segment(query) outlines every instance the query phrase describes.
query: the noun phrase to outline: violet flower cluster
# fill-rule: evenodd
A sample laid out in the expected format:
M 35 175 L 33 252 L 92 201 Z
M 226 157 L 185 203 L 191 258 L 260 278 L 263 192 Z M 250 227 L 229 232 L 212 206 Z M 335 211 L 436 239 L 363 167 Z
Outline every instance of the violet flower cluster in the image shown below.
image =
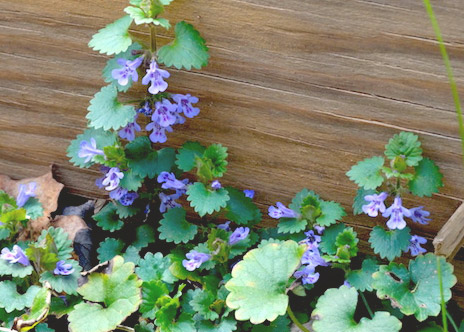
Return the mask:
M 105 166 L 101 166 L 100 170 L 104 173 L 103 177 L 96 180 L 96 185 L 100 188 L 104 188 L 108 191 L 110 191 L 109 195 L 111 199 L 118 201 L 121 205 L 126 206 L 131 206 L 139 196 L 136 192 L 129 192 L 127 189 L 120 187 L 120 182 L 124 177 L 124 173 L 120 171 L 119 167 L 114 167 L 110 168 Z
M 183 266 L 189 271 L 193 271 L 198 268 L 205 262 L 211 259 L 212 255 L 203 253 L 193 250 L 186 254 L 186 259 L 182 261 Z
M 5 260 L 11 264 L 15 264 L 18 263 L 23 265 L 24 266 L 29 266 L 30 262 L 24 252 L 18 245 L 14 245 L 12 250 L 11 251 L 7 248 L 3 248 L 1 251 L 0 258 L 1 259 Z
M 301 278 L 302 284 L 313 284 L 317 282 L 321 274 L 315 271 L 316 267 L 321 266 L 328 266 L 328 264 L 321 256 L 319 249 L 319 244 L 321 241 L 321 236 L 315 234 L 313 230 L 309 230 L 311 231 L 305 232 L 306 238 L 302 243 L 306 244 L 308 249 L 306 251 L 303 255 L 301 261 L 303 267 L 294 273 L 294 277 L 298 279 Z
M 285 205 L 280 202 L 276 202 L 276 206 L 270 206 L 268 210 L 268 215 L 272 218 L 276 219 L 285 218 L 298 218 L 299 214 L 291 209 L 287 208 Z
M 16 203 L 18 207 L 23 207 L 26 203 L 31 197 L 36 197 L 35 192 L 37 188 L 37 183 L 35 182 L 30 182 L 26 184 L 20 184 L 18 189 L 19 191 L 16 199 Z
M 238 227 L 229 237 L 228 244 L 232 246 L 241 241 L 247 238 L 249 234 L 250 230 L 248 227 Z
M 163 213 L 172 208 L 181 207 L 181 206 L 176 200 L 186 193 L 189 183 L 189 179 L 178 180 L 173 173 L 165 172 L 161 172 L 157 179 L 158 183 L 163 184 L 160 186 L 164 189 L 175 190 L 175 193 L 168 195 L 164 193 L 160 193 L 159 196 L 161 202 L 160 207 L 160 212 Z
M 167 141 L 166 132 L 172 132 L 172 125 L 179 124 L 183 124 L 185 120 L 181 113 L 188 118 L 192 118 L 198 115 L 200 110 L 192 105 L 198 102 L 198 98 L 190 95 L 174 94 L 171 97 L 174 103 L 167 99 L 163 99 L 154 103 L 154 109 L 151 109 L 149 101 L 145 102 L 138 112 L 150 116 L 152 121 L 147 125 L 145 129 L 152 132 L 149 137 L 152 142 L 157 143 L 163 143 Z M 160 69 L 156 61 L 152 59 L 145 75 L 142 80 L 142 84 L 149 85 L 148 92 L 153 95 L 166 91 L 168 84 L 163 80 L 170 77 L 169 72 L 163 69 Z M 143 63 L 143 57 L 139 57 L 134 60 L 118 59 L 118 63 L 121 67 L 112 71 L 112 77 L 117 80 L 120 85 L 127 85 L 130 77 L 134 82 L 138 80 L 137 68 Z M 135 137 L 135 132 L 142 130 L 135 120 L 119 132 L 120 137 L 132 141 Z
M 410 209 L 405 208 L 402 204 L 402 200 L 400 196 L 396 196 L 393 203 L 390 207 L 386 208 L 384 201 L 388 197 L 387 193 L 383 192 L 379 194 L 366 195 L 364 198 L 369 203 L 362 206 L 362 211 L 372 217 L 377 217 L 380 211 L 383 217 L 390 218 L 387 222 L 387 227 L 392 230 L 397 229 L 401 230 L 407 226 L 404 217 L 410 218 L 414 222 L 422 224 L 428 224 L 431 219 L 427 217 L 431 214 L 427 211 L 423 210 L 422 206 Z
M 61 260 L 56 263 L 56 266 L 53 272 L 56 275 L 66 276 L 71 275 L 74 271 L 73 265 L 65 262 L 67 261 Z
M 387 209 L 384 202 L 389 195 L 385 192 L 378 194 L 367 195 L 363 198 L 369 203 L 362 206 L 362 211 L 372 217 L 377 217 L 380 211 L 383 217 L 389 218 L 386 224 L 389 229 L 393 230 L 397 229 L 400 230 L 405 228 L 407 224 L 404 219 L 405 217 L 410 218 L 413 222 L 421 224 L 428 224 L 430 221 L 430 212 L 424 210 L 422 206 L 409 209 L 405 208 L 402 204 L 402 200 L 400 196 L 396 196 L 392 205 Z M 409 251 L 413 257 L 426 252 L 426 249 L 422 248 L 420 244 L 424 244 L 428 241 L 424 238 L 416 235 L 413 235 L 410 240 L 410 244 L 406 251 Z

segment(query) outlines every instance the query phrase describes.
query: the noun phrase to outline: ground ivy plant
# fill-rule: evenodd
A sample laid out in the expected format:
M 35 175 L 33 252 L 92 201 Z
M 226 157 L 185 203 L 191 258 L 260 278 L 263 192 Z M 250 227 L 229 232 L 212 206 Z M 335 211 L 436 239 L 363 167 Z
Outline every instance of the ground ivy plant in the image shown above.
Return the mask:
M 93 216 L 94 230 L 101 235 L 94 257 L 95 267 L 85 272 L 74 258 L 72 244 L 62 229 L 50 227 L 37 238 L 20 242 L 17 235 L 28 226 L 28 221 L 41 215 L 41 206 L 34 197 L 35 183 L 23 184 L 16 199 L 0 192 L 0 240 L 3 247 L 0 258 L 0 331 L 44 331 L 103 332 L 116 330 L 140 332 L 226 332 L 239 331 L 262 332 L 289 332 L 292 324 L 304 332 L 376 331 L 394 332 L 410 326 L 428 332 L 440 310 L 441 299 L 448 301 L 451 297 L 450 289 L 456 282 L 452 265 L 421 248 L 425 239 L 411 233 L 406 221 L 423 224 L 430 222 L 430 214 L 422 207 L 405 208 L 402 200 L 411 196 L 430 196 L 442 186 L 442 176 L 434 162 L 424 156 L 417 135 L 403 132 L 394 136 L 386 146 L 385 156 L 369 158 L 356 164 L 347 174 L 359 187 L 353 207 L 354 214 L 364 213 L 380 222 L 380 216 L 388 219 L 384 226 L 374 226 L 369 241 L 377 257 L 366 257 L 359 252 L 358 231 L 341 221 L 348 214 L 340 204 L 323 198 L 313 190 L 301 189 L 288 205 L 278 202 L 267 210 L 269 217 L 278 220 L 275 227 L 261 227 L 262 213 L 254 202 L 254 189 L 229 187 L 223 177 L 227 170 L 227 147 L 188 141 L 176 148 L 166 146 L 170 133 L 200 113 L 198 98 L 187 93 L 173 93 L 168 89 L 169 69 L 199 69 L 207 64 L 209 56 L 205 41 L 191 24 L 181 20 L 173 29 L 163 13 L 172 0 L 130 0 L 124 15 L 95 34 L 89 44 L 92 49 L 110 57 L 102 73 L 106 85 L 91 99 L 87 114 L 88 128 L 69 144 L 68 155 L 75 166 L 98 169 L 102 174 L 95 184 L 108 193 L 109 202 Z M 161 29 L 169 31 L 163 36 L 173 36 L 169 43 L 158 48 L 156 34 Z M 147 91 L 134 99 L 133 95 L 143 89 Z M 148 39 L 138 37 L 149 33 Z

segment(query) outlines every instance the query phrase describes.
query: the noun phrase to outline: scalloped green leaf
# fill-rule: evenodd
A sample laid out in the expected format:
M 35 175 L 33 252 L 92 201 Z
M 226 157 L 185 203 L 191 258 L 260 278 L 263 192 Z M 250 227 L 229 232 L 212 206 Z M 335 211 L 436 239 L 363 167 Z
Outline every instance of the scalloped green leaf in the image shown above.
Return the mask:
M 352 270 L 347 273 L 346 279 L 350 284 L 350 285 L 354 287 L 360 291 L 372 291 L 373 289 L 372 285 L 373 281 L 373 274 L 378 271 L 379 267 L 377 260 L 373 259 L 365 259 L 362 264 L 362 268 L 358 270 Z
M 212 144 L 207 147 L 203 155 L 203 159 L 210 160 L 212 164 L 211 173 L 214 178 L 218 178 L 223 176 L 226 171 L 226 166 L 228 165 L 227 158 L 228 157 L 227 148 L 219 144 Z
M 34 220 L 42 216 L 43 216 L 44 210 L 42 205 L 39 201 L 38 199 L 32 197 L 27 200 L 23 207 L 26 211 L 26 215 L 31 219 Z
M 119 186 L 128 190 L 129 191 L 137 191 L 142 185 L 143 178 L 136 174 L 131 170 L 127 170 L 129 171 L 123 172 L 124 176 L 120 181 L 120 182 Z
M 133 82 L 132 80 L 129 80 L 127 85 L 123 86 L 118 83 L 118 80 L 112 77 L 112 71 L 115 69 L 121 68 L 117 61 L 120 59 L 133 60 L 140 56 L 140 54 L 134 55 L 133 56 L 132 51 L 136 50 L 140 50 L 142 49 L 141 45 L 137 43 L 133 43 L 127 50 L 114 56 L 114 58 L 108 59 L 107 63 L 102 72 L 102 75 L 106 83 L 110 83 L 115 85 L 117 87 L 118 91 L 125 92 L 132 86 Z
M 382 299 L 390 299 L 393 306 L 399 308 L 402 313 L 406 315 L 414 315 L 418 321 L 423 321 L 430 316 L 437 316 L 441 310 L 441 303 L 440 286 L 437 271 L 438 262 L 441 268 L 443 287 L 443 296 L 446 303 L 451 297 L 451 288 L 456 284 L 457 280 L 453 273 L 453 266 L 445 261 L 445 257 L 438 257 L 431 253 L 429 253 L 424 256 L 420 255 L 414 260 L 409 260 L 409 270 L 402 264 L 397 264 L 392 262 L 388 265 L 384 265 L 380 266 L 379 271 L 373 274 L 373 288 L 376 289 L 377 296 Z
M 137 248 L 140 249 L 147 247 L 150 244 L 155 242 L 155 235 L 153 227 L 147 224 L 145 224 L 138 227 L 137 226 L 136 233 L 136 240 L 131 245 Z
M 112 202 L 104 206 L 97 214 L 96 213 L 93 217 L 94 220 L 97 221 L 97 225 L 103 229 L 103 230 L 113 232 L 119 230 L 123 227 L 124 223 L 120 218 L 117 212 L 116 206 Z
M 177 153 L 175 162 L 179 169 L 185 172 L 192 170 L 196 165 L 195 161 L 197 157 L 201 159 L 206 148 L 198 142 L 193 142 L 189 141 L 184 143 L 180 149 L 179 148 Z
M 78 280 L 82 271 L 82 267 L 74 260 L 70 260 L 65 262 L 68 264 L 72 264 L 74 271 L 72 274 L 65 276 L 60 275 L 56 275 L 51 271 L 46 271 L 40 275 L 40 283 L 49 282 L 52 289 L 59 293 L 63 292 L 67 294 L 72 295 L 77 294 Z
M 205 320 L 198 322 L 196 326 L 197 328 L 197 332 L 231 332 L 236 330 L 237 328 L 237 323 L 234 319 L 230 318 L 226 318 L 219 321 L 221 322 L 216 323 L 209 321 Z M 286 332 L 284 331 L 278 331 L 281 332 Z
M 126 250 L 122 256 L 123 256 L 125 262 L 131 262 L 135 264 L 138 264 L 139 260 L 141 259 L 140 254 L 140 249 L 133 246 L 133 245 L 129 245 Z
M 146 253 L 143 259 L 140 260 L 136 269 L 136 272 L 140 279 L 144 281 L 161 280 L 165 282 L 170 284 L 174 283 L 177 279 L 171 273 L 169 269 L 171 265 L 171 261 L 169 257 L 163 257 L 162 253 Z
M 410 229 L 407 227 L 401 230 L 386 230 L 379 226 L 375 226 L 371 232 L 369 242 L 375 253 L 380 255 L 381 258 L 386 258 L 390 261 L 397 257 L 401 256 L 403 251 L 405 251 L 409 245 L 411 237 L 410 233 Z
M 142 283 L 134 273 L 134 263 L 124 263 L 122 256 L 116 256 L 113 260 L 113 264 L 111 274 L 97 273 L 92 273 L 89 277 L 87 283 L 78 288 L 78 292 L 88 302 L 77 304 L 72 312 L 68 315 L 69 325 L 73 332 L 106 332 L 114 329 L 131 314 L 136 311 L 142 301 L 140 288 Z
M 132 43 L 132 40 L 129 34 L 129 28 L 132 22 L 132 18 L 128 15 L 125 16 L 109 24 L 104 28 L 100 29 L 92 38 L 88 45 L 92 49 L 101 53 L 109 55 L 116 54 L 126 51 Z
M 192 298 L 189 303 L 195 312 L 203 316 L 207 320 L 211 320 L 213 321 L 219 318 L 219 314 L 214 310 L 213 305 L 216 300 L 216 296 L 213 294 L 211 292 L 199 289 L 195 289 L 192 293 Z
M 235 309 L 235 318 L 238 320 L 249 320 L 254 324 L 260 324 L 266 320 L 273 321 L 280 315 L 285 315 L 289 300 L 286 290 L 290 278 L 300 264 L 300 260 L 305 250 L 305 246 L 299 246 L 295 241 L 287 241 L 281 244 L 275 243 L 270 243 L 260 248 L 254 249 L 248 252 L 240 262 L 235 265 L 232 271 L 232 278 L 226 283 L 225 288 L 231 292 L 227 297 L 226 302 L 231 309 Z
M 179 69 L 184 68 L 189 70 L 193 67 L 199 69 L 208 64 L 209 55 L 205 40 L 201 36 L 199 32 L 190 24 L 186 23 L 184 20 L 175 25 L 175 39 L 169 44 L 162 47 L 158 50 L 158 61 L 169 67 L 173 66 Z
M 141 137 L 136 137 L 133 141 L 128 143 L 125 147 L 125 152 L 129 167 L 130 167 L 133 173 L 138 175 L 143 178 L 147 177 L 152 178 L 156 175 L 156 170 L 154 166 L 157 160 L 157 156 L 158 154 L 156 150 L 152 149 L 151 143 L 148 137 L 144 136 L 139 136 Z
M 20 331 L 25 331 L 29 330 L 33 328 L 42 321 L 46 319 L 50 307 L 51 297 L 51 292 L 48 288 L 43 287 L 39 291 L 34 298 L 30 309 L 27 313 L 22 315 L 21 319 L 25 324 L 21 327 Z
M 118 255 L 120 255 L 124 246 L 124 242 L 122 240 L 118 239 L 110 238 L 106 238 L 104 241 L 100 242 L 100 246 L 97 250 L 98 255 L 97 257 L 100 263 L 111 260 L 113 258 Z
M 290 326 L 289 326 L 291 322 L 286 316 L 279 316 L 279 317 L 268 325 L 264 325 L 264 324 L 254 326 L 251 332 L 290 332 Z
M 431 160 L 427 158 L 423 158 L 415 168 L 415 173 L 413 179 L 409 183 L 409 188 L 413 194 L 421 197 L 426 196 L 430 197 L 433 193 L 437 193 L 442 186 L 443 188 L 443 183 L 442 181 L 443 175 L 440 171 L 438 166 Z
M 315 309 L 312 314 L 313 322 L 312 327 L 315 332 L 371 332 L 375 331 L 388 332 L 399 332 L 402 326 L 401 322 L 395 317 L 386 312 L 375 312 L 373 318 L 369 319 L 364 317 L 360 319 L 359 324 L 354 318 L 354 316 L 358 300 L 358 294 L 355 288 L 349 288 L 344 285 L 337 289 L 328 289 L 318 300 Z
M 31 265 L 25 266 L 19 263 L 10 263 L 4 259 L 0 259 L 0 276 L 10 275 L 10 276 L 14 277 L 23 278 L 33 273 L 33 266 Z
M 418 136 L 412 133 L 408 132 L 400 132 L 399 134 L 395 134 L 389 141 L 385 148 L 385 154 L 388 158 L 392 160 L 398 157 L 402 157 L 408 166 L 416 166 L 422 159 L 422 151 L 421 144 L 418 139 Z
M 343 218 L 346 214 L 346 213 L 342 206 L 338 203 L 331 201 L 326 201 L 320 200 L 320 206 L 322 214 L 316 218 L 316 223 L 321 226 L 327 227 L 335 223 Z
M 384 165 L 384 157 L 376 156 L 371 158 L 367 158 L 359 162 L 350 169 L 346 174 L 348 177 L 360 187 L 362 187 L 367 190 L 370 189 L 375 189 L 383 184 L 384 179 L 381 173 L 382 166 Z
M 124 206 L 118 202 L 114 203 L 112 204 L 114 204 L 116 208 L 116 212 L 119 216 L 121 218 L 127 218 L 133 216 L 138 213 L 139 209 L 133 206 Z
M 257 206 L 254 204 L 250 198 L 245 196 L 244 192 L 231 187 L 226 187 L 230 198 L 227 204 L 227 212 L 226 217 L 230 220 L 238 224 L 246 225 L 249 223 L 256 224 L 260 222 L 261 218 L 261 213 Z
M 97 148 L 102 150 L 107 146 L 112 146 L 116 141 L 116 134 L 112 132 L 103 130 L 103 129 L 88 128 L 81 134 L 76 137 L 67 148 L 67 155 L 70 159 L 70 162 L 74 165 L 79 167 L 86 168 L 90 167 L 94 162 L 90 161 L 86 163 L 84 158 L 80 158 L 78 155 L 80 148 L 80 144 L 83 140 L 90 142 L 91 137 L 95 139 Z
M 337 246 L 335 244 L 337 236 L 341 233 L 346 229 L 346 227 L 343 223 L 339 223 L 329 227 L 324 230 L 319 247 L 321 251 L 329 255 L 335 255 L 337 250 Z
M 198 227 L 190 223 L 186 220 L 186 210 L 180 207 L 169 209 L 163 216 L 163 218 L 160 222 L 160 226 L 158 229 L 159 233 L 159 238 L 168 242 L 174 242 L 175 244 L 184 243 L 188 242 L 194 238 L 198 231 Z
M 206 188 L 204 184 L 200 182 L 197 182 L 191 185 L 190 185 L 187 191 L 187 199 L 190 203 L 190 204 L 194 209 L 201 217 L 207 214 L 211 214 L 216 211 L 220 211 L 220 209 L 226 207 L 227 203 L 230 198 L 228 193 L 226 189 L 222 188 L 217 190 L 210 190 Z
M 160 280 L 151 280 L 151 281 L 143 283 L 142 288 L 142 302 L 139 310 L 142 314 L 142 316 L 146 318 L 155 319 L 155 315 L 158 308 L 156 308 L 156 304 L 159 298 L 169 294 L 169 290 L 164 282 Z
M 0 281 L 0 308 L 4 308 L 7 313 L 10 313 L 15 310 L 22 310 L 25 308 L 31 308 L 32 304 L 35 297 L 41 288 L 37 286 L 31 286 L 27 289 L 26 293 L 22 294 L 18 293 L 17 286 L 13 281 L 7 280 L 5 281 Z
M 301 232 L 301 231 L 305 230 L 308 223 L 306 219 L 288 218 L 281 218 L 277 226 L 278 228 L 278 233 L 288 234 L 292 234 Z
M 48 233 L 52 237 L 57 251 L 57 256 L 58 260 L 65 260 L 70 259 L 73 251 L 72 241 L 69 238 L 68 233 L 61 228 L 57 227 L 58 228 L 50 227 L 46 230 L 43 230 L 37 241 L 39 243 L 45 240 Z
M 125 105 L 120 103 L 117 98 L 118 91 L 115 85 L 109 85 L 108 86 L 102 87 L 100 91 L 96 93 L 94 97 L 90 102 L 88 109 L 89 112 L 86 117 L 89 121 L 89 126 L 97 129 L 101 128 L 106 131 L 111 129 L 116 130 L 126 126 L 129 123 L 133 122 L 136 114 L 134 107 L 130 105 Z

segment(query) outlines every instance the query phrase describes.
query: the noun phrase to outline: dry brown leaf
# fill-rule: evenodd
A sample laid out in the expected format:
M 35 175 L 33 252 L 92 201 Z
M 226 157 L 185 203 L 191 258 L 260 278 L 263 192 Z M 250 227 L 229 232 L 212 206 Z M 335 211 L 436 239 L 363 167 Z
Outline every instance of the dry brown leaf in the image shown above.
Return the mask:
M 67 233 L 70 240 L 74 241 L 76 235 L 79 231 L 83 229 L 87 229 L 88 227 L 84 220 L 80 217 L 75 215 L 69 215 L 65 216 L 61 215 L 55 217 L 53 221 L 51 222 L 51 226 L 55 227 L 59 227 L 63 229 Z
M 37 236 L 42 230 L 48 228 L 50 224 L 50 214 L 57 209 L 59 195 L 64 186 L 64 185 L 56 181 L 53 176 L 51 168 L 49 172 L 39 177 L 33 178 L 28 178 L 20 180 L 13 180 L 9 177 L 5 175 L 0 175 L 0 189 L 12 196 L 17 197 L 19 184 L 25 184 L 31 182 L 37 182 L 36 197 L 42 205 L 44 210 L 44 215 L 38 219 L 30 221 L 30 235 L 33 237 Z

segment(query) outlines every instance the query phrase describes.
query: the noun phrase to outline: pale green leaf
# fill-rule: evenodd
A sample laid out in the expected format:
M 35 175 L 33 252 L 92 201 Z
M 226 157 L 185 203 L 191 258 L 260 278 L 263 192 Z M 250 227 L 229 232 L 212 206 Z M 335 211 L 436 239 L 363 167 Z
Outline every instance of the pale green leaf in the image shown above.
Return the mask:
M 380 172 L 384 163 L 384 158 L 378 156 L 369 158 L 363 160 L 352 166 L 351 170 L 346 173 L 349 178 L 353 181 L 360 187 L 362 187 L 367 190 L 370 189 L 375 189 L 383 183 L 384 179 Z
M 379 226 L 375 226 L 371 232 L 369 240 L 373 249 L 375 253 L 380 255 L 381 258 L 386 258 L 391 261 L 395 258 L 401 256 L 402 252 L 406 250 L 409 245 L 411 237 L 410 233 L 410 229 L 407 227 L 401 230 L 385 230 Z
M 413 179 L 409 183 L 409 188 L 413 194 L 421 197 L 426 196 L 430 196 L 434 193 L 438 192 L 440 187 L 443 187 L 443 183 L 442 181 L 443 175 L 440 171 L 437 165 L 431 160 L 427 158 L 423 158 L 415 168 L 415 174 Z
M 197 233 L 198 229 L 197 226 L 190 223 L 186 220 L 186 211 L 180 207 L 169 209 L 163 216 L 163 218 L 160 222 L 160 226 L 158 229 L 159 233 L 159 238 L 168 242 L 173 242 L 176 244 L 182 243 L 186 243 L 193 239 Z
M 416 166 L 422 159 L 422 151 L 421 144 L 418 139 L 418 136 L 412 133 L 408 132 L 400 132 L 399 134 L 395 134 L 389 141 L 389 142 L 385 147 L 385 154 L 388 158 L 392 160 L 398 157 L 404 158 L 405 161 L 408 166 Z
M 216 211 L 220 211 L 220 209 L 226 207 L 227 203 L 230 198 L 226 189 L 222 188 L 217 190 L 210 190 L 206 188 L 204 184 L 200 182 L 197 182 L 192 185 L 190 185 L 187 191 L 188 198 L 187 199 L 196 212 L 201 216 L 203 216 L 207 214 L 211 214 Z
M 132 40 L 129 34 L 129 28 L 132 22 L 132 18 L 127 15 L 109 24 L 104 28 L 99 30 L 92 38 L 88 45 L 92 49 L 101 53 L 109 55 L 116 54 L 126 51 L 128 47 L 132 44 Z

